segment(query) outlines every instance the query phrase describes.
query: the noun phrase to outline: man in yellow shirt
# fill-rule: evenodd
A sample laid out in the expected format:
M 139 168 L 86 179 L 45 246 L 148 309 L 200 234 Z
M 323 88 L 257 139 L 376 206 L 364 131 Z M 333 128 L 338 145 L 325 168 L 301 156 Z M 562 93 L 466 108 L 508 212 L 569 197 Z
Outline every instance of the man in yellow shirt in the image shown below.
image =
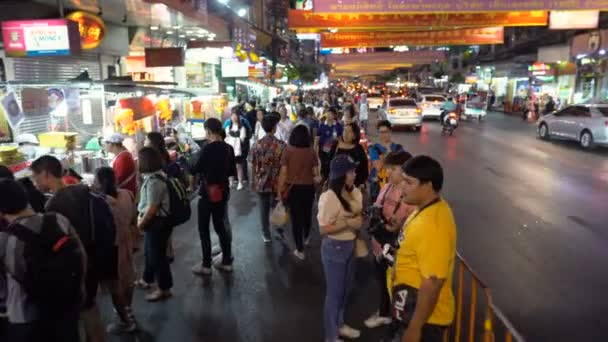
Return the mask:
M 403 189 L 406 203 L 417 207 L 416 211 L 408 218 L 399 236 L 399 247 L 396 252 L 394 266 L 387 271 L 388 288 L 392 298 L 394 319 L 399 325 L 399 337 L 394 341 L 405 342 L 441 342 L 445 331 L 452 322 L 454 315 L 454 297 L 452 291 L 452 282 L 456 248 L 456 227 L 452 212 L 447 202 L 439 196 L 443 185 L 443 172 L 439 163 L 428 156 L 419 156 L 412 159 L 402 166 L 405 178 Z

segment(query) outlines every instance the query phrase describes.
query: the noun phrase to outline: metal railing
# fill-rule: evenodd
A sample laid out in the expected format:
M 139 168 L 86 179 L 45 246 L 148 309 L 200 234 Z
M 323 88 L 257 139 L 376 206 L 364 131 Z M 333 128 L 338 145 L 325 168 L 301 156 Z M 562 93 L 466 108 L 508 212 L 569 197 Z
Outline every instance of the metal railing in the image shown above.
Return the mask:
M 453 327 L 444 334 L 444 342 L 474 342 L 478 341 L 487 342 L 503 341 L 508 342 L 525 342 L 525 339 L 521 336 L 502 312 L 493 302 L 489 289 L 475 273 L 463 257 L 457 252 L 457 268 L 456 289 L 455 293 L 456 297 L 456 315 Z M 482 321 L 477 321 L 478 311 L 478 304 L 482 306 L 483 314 Z M 478 291 L 482 293 L 485 300 L 483 303 L 478 303 Z M 468 317 L 464 317 L 465 309 L 468 309 Z M 468 302 L 463 301 L 465 296 L 468 297 Z M 469 290 L 467 294 L 465 290 Z

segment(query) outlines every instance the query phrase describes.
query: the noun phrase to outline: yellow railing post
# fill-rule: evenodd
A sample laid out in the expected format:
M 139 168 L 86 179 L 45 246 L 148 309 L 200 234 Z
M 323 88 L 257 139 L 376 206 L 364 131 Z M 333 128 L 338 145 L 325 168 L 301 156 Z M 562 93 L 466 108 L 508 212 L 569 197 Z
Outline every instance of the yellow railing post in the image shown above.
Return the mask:
M 469 325 L 469 337 L 468 341 L 470 342 L 474 342 L 475 340 L 475 331 L 476 309 L 476 301 L 477 287 L 477 283 L 476 281 L 473 277 L 471 280 L 471 298 L 470 302 Z
M 460 342 L 461 331 L 462 315 L 463 292 L 464 282 L 464 272 L 465 266 L 463 262 L 459 259 L 458 266 L 458 279 L 457 302 L 457 312 L 456 317 L 455 338 L 455 342 Z

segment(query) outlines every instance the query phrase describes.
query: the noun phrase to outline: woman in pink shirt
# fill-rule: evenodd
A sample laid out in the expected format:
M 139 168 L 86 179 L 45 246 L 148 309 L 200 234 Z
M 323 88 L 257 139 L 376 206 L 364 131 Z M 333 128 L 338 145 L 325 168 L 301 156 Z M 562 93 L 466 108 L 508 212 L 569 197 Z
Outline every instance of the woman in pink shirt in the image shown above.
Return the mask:
M 404 177 L 400 167 L 411 158 L 411 154 L 401 150 L 402 151 L 391 152 L 385 157 L 384 166 L 389 176 L 387 184 L 383 186 L 377 199 L 375 205 L 381 207 L 384 219 L 387 223 L 385 227 L 386 231 L 382 236 L 388 236 L 395 244 L 399 232 L 409 215 L 413 212 L 415 208 L 405 203 L 403 199 L 402 190 L 401 186 L 404 181 Z M 391 312 L 390 297 L 387 288 L 386 280 L 387 264 L 382 255 L 383 247 L 376 239 L 372 238 L 372 246 L 376 262 L 377 278 L 380 283 L 380 305 L 379 309 L 363 323 L 369 328 L 375 328 L 392 323 Z

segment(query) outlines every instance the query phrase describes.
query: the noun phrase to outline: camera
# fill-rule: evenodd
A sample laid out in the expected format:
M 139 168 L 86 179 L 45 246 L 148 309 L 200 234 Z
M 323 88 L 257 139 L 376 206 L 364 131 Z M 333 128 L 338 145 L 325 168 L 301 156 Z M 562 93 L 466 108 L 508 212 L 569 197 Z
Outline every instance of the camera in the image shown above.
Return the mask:
M 397 233 L 392 232 L 387 229 L 388 223 L 383 214 L 383 207 L 381 206 L 374 205 L 365 210 L 365 215 L 367 218 L 367 231 L 382 247 L 382 255 L 379 257 L 379 261 L 385 263 L 389 266 L 393 266 L 395 253 L 398 248 L 397 237 Z

